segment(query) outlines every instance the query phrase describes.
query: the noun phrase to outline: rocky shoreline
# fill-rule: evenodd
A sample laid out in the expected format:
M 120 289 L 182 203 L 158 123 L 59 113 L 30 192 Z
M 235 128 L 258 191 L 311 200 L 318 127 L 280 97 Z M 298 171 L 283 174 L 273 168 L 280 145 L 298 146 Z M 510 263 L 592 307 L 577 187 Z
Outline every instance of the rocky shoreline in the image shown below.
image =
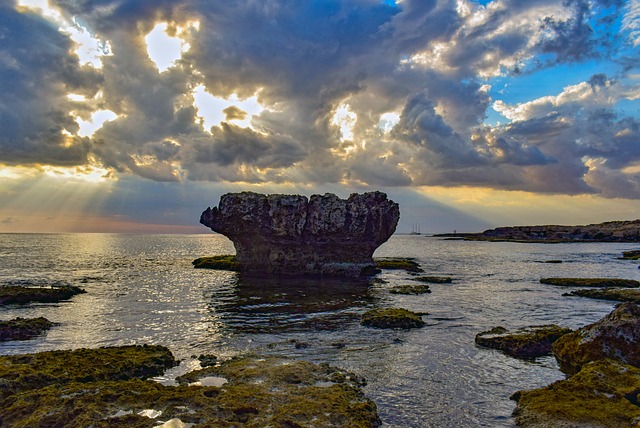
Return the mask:
M 551 243 L 578 242 L 640 242 L 640 219 L 628 221 L 613 221 L 595 224 L 573 226 L 557 225 L 518 226 L 502 227 L 486 230 L 480 233 L 439 234 L 434 236 L 448 238 L 456 238 L 470 240 L 502 242 L 500 241 L 516 242 Z

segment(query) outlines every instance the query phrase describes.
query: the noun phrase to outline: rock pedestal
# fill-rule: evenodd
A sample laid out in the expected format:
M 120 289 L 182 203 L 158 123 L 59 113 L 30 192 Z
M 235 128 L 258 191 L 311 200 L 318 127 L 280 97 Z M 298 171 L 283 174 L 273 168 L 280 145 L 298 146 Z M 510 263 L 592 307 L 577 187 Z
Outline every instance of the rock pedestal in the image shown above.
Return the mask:
M 241 271 L 270 273 L 290 275 L 334 275 L 356 277 L 376 268 L 372 258 L 374 251 L 392 235 L 399 219 L 399 206 L 380 191 L 353 195 L 344 200 L 332 194 L 312 195 L 309 199 L 299 195 L 266 195 L 249 192 L 224 194 L 221 198 L 218 207 L 209 208 L 202 213 L 200 223 L 226 236 L 233 242 L 236 249 L 236 259 Z

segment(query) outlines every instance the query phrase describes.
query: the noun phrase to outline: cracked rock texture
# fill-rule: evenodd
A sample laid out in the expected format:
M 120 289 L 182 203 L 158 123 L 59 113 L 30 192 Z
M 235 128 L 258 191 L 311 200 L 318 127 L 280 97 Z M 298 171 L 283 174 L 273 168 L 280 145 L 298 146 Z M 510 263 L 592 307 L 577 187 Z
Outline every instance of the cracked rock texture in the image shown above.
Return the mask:
M 209 208 L 202 213 L 200 223 L 226 236 L 235 244 L 237 261 L 244 272 L 260 272 L 293 275 L 333 275 L 355 277 L 371 272 L 375 267 L 372 257 L 375 250 L 393 234 L 400 216 L 398 204 L 388 199 L 386 193 L 372 192 L 361 194 L 352 194 L 346 201 L 333 194 L 313 195 L 309 198 L 298 195 L 267 195 L 250 192 L 224 194 L 221 198 L 218 207 Z

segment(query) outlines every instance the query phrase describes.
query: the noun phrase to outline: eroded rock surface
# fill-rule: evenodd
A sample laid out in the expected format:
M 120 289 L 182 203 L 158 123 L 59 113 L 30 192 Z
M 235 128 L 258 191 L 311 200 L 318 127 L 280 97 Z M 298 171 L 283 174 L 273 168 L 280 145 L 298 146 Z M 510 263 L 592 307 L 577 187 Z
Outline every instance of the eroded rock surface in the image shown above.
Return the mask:
M 634 303 L 629 302 L 620 304 L 614 311 L 596 323 L 588 325 L 558 339 L 553 345 L 553 352 L 562 370 L 566 373 L 570 374 L 578 372 L 582 366 L 588 362 L 606 358 L 611 358 L 622 363 L 640 367 L 640 306 Z
M 294 195 L 266 195 L 249 192 L 224 194 L 221 198 L 218 207 L 209 208 L 202 213 L 200 223 L 228 237 L 233 242 L 236 249 L 236 260 L 242 271 L 296 275 L 307 274 L 322 275 L 359 276 L 364 272 L 371 271 L 376 268 L 372 258 L 374 251 L 392 235 L 399 219 L 399 206 L 380 191 L 353 195 L 344 200 L 332 194 L 306 196 Z
M 571 332 L 573 330 L 555 325 L 545 325 L 541 326 L 533 326 L 516 330 L 512 332 L 502 327 L 496 327 L 488 331 L 482 332 L 476 335 L 475 340 L 476 344 L 484 347 L 501 350 L 508 355 L 519 358 L 535 358 L 551 354 L 552 343 L 562 336 Z

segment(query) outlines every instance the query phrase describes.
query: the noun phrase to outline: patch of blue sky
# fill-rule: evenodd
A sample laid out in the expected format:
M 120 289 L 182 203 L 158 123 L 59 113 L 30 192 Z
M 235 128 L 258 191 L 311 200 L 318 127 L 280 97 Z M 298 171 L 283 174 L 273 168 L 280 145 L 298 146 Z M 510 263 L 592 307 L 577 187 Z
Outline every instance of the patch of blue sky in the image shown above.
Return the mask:
M 609 79 L 618 77 L 619 67 L 615 62 L 604 62 L 597 60 L 593 60 L 582 63 L 567 63 L 539 69 L 533 72 L 514 75 L 502 76 L 491 79 L 486 83 L 491 85 L 490 95 L 494 101 L 500 100 L 510 105 L 528 102 L 546 96 L 556 96 L 563 92 L 566 87 L 589 81 L 595 74 L 605 74 Z M 499 122 L 503 124 L 510 121 L 489 107 L 486 113 L 487 117 L 483 123 L 493 126 Z

